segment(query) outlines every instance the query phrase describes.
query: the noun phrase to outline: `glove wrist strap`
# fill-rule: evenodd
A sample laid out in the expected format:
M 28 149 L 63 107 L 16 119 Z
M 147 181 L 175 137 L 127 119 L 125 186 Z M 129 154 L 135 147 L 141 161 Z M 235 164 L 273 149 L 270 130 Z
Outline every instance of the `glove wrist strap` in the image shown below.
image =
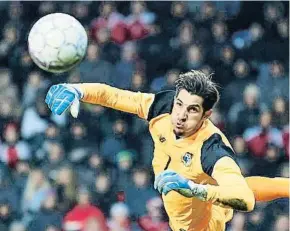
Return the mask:
M 205 185 L 197 184 L 192 181 L 189 181 L 188 184 L 192 192 L 192 195 L 197 198 L 203 201 L 206 201 L 207 195 L 207 187 Z

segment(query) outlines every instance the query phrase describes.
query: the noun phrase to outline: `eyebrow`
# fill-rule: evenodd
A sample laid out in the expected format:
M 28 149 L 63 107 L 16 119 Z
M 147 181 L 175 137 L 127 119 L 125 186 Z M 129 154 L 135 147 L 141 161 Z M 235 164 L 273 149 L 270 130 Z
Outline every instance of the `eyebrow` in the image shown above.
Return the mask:
M 202 107 L 198 104 L 190 104 L 192 105 L 187 105 L 188 109 L 189 108 L 197 107 L 200 108 Z M 180 101 L 183 105 L 183 102 L 179 99 L 177 97 L 177 101 Z

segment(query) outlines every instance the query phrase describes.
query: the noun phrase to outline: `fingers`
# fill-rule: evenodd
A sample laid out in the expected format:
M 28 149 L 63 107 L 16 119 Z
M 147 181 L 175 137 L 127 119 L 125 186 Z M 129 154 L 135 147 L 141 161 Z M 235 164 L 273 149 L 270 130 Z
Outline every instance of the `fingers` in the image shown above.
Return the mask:
M 54 115 L 55 114 L 60 115 L 66 111 L 72 104 L 74 101 L 76 97 L 74 93 L 68 90 L 67 88 L 62 85 L 53 85 L 49 90 L 46 97 L 45 101 L 48 106 Z M 78 113 L 74 113 L 75 116 Z
M 75 118 L 77 118 L 79 111 L 80 104 L 79 100 L 75 99 L 72 104 L 70 110 L 71 115 Z
M 165 176 L 163 175 L 166 175 L 170 173 L 175 174 L 173 173 L 177 174 L 173 171 L 171 170 L 166 170 L 164 171 L 158 175 L 155 179 L 154 184 L 154 188 L 157 189 L 159 181 Z
M 177 173 L 171 170 L 167 170 L 163 172 L 158 176 L 157 177 L 154 183 L 154 188 L 158 190 L 160 194 L 161 192 L 162 194 L 163 188 L 165 185 L 165 184 L 174 182 L 176 180 L 174 179 L 177 174 Z
M 165 195 L 167 195 L 170 191 L 175 190 L 177 190 L 179 187 L 178 183 L 174 182 L 169 182 L 165 184 L 164 185 L 161 192 L 162 193 Z

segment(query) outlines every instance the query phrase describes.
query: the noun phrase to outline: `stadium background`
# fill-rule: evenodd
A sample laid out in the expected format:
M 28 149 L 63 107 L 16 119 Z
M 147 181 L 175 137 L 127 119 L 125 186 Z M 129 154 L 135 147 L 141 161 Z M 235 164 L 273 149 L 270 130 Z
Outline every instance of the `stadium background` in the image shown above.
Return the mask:
M 79 230 L 77 221 L 82 222 L 86 231 L 103 231 L 104 215 L 111 231 L 139 230 L 154 231 L 167 230 L 168 226 L 161 202 L 152 186 L 151 161 L 153 148 L 146 123 L 135 117 L 98 106 L 83 105 L 78 120 L 73 119 L 67 114 L 63 116 L 52 116 L 44 103 L 45 93 L 51 84 L 63 82 L 102 82 L 118 87 L 135 91 L 152 92 L 172 88 L 178 73 L 192 69 L 201 69 L 207 73 L 215 72 L 213 79 L 219 83 L 222 95 L 221 100 L 212 117 L 213 122 L 228 135 L 237 154 L 237 159 L 245 175 L 281 176 L 289 177 L 289 67 L 289 2 L 244 2 L 240 1 L 226 2 L 106 2 L 83 2 L 0 2 L 1 19 L 0 60 L 0 201 L 0 231 L 59 231 L 63 225 L 64 230 L 74 231 Z M 27 35 L 33 23 L 42 16 L 53 12 L 64 12 L 74 15 L 86 27 L 90 37 L 90 44 L 86 58 L 77 69 L 67 74 L 57 76 L 42 72 L 33 64 L 27 51 Z M 259 203 L 252 213 L 236 213 L 227 230 L 232 231 L 273 231 L 284 231 L 289 229 L 289 199 L 267 203 Z

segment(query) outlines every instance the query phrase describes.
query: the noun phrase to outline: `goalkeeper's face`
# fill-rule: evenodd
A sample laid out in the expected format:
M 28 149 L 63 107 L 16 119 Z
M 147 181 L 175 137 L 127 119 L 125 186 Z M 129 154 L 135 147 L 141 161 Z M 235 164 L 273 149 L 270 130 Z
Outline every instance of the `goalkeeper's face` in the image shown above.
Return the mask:
M 213 110 L 204 111 L 203 106 L 203 98 L 197 95 L 192 95 L 183 88 L 176 97 L 174 101 L 173 109 L 171 115 L 171 119 L 173 127 L 173 130 L 176 136 L 182 137 L 184 138 L 190 136 L 196 132 L 201 126 L 204 120 L 208 118 L 211 114 Z

